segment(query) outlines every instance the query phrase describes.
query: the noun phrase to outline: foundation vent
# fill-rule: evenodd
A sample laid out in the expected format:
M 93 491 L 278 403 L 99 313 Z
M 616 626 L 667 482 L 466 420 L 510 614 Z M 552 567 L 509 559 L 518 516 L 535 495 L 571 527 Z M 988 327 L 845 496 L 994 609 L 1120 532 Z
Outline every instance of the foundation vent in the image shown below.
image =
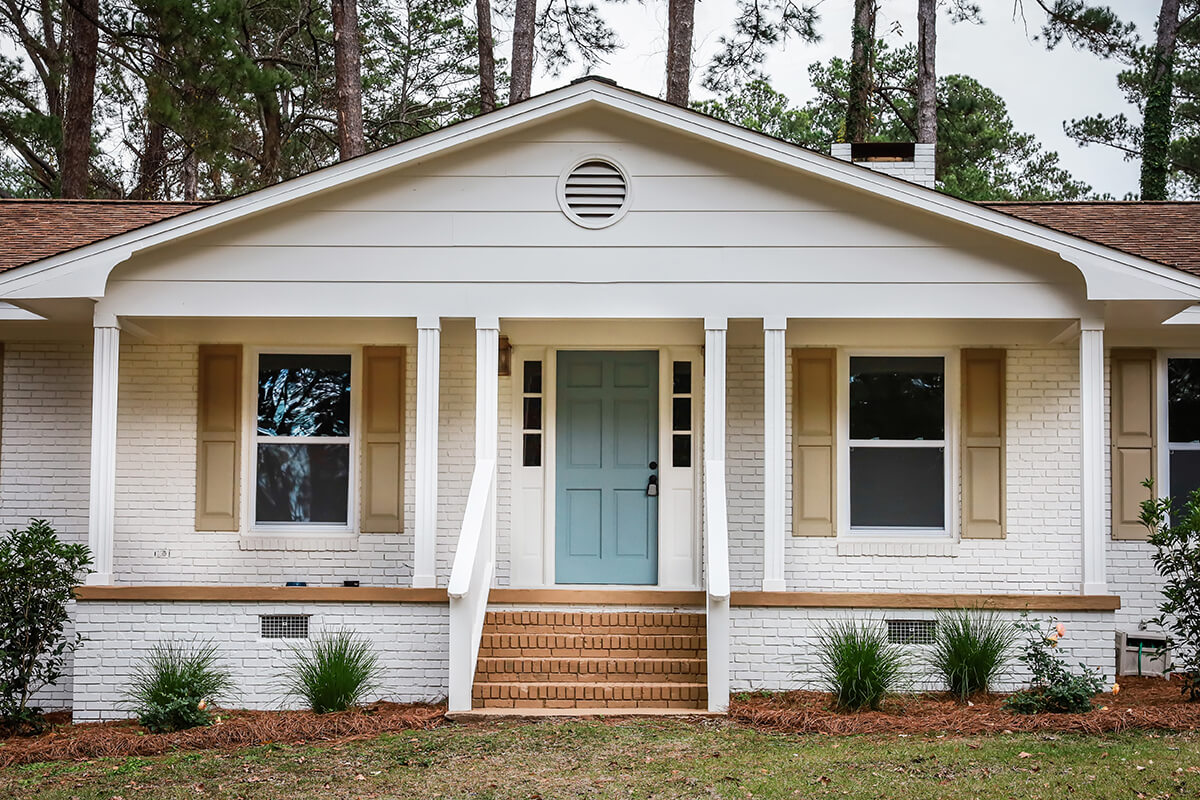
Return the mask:
M 934 643 L 936 631 L 936 620 L 917 620 L 889 619 L 887 623 L 889 643 L 903 645 L 930 645 Z
M 309 635 L 309 615 L 260 615 L 261 639 L 307 639 Z
M 590 159 L 580 163 L 565 174 L 560 184 L 560 203 L 568 217 L 581 226 L 591 228 L 600 228 L 614 223 L 623 215 L 629 199 L 628 181 L 623 171 L 612 163 L 599 159 Z

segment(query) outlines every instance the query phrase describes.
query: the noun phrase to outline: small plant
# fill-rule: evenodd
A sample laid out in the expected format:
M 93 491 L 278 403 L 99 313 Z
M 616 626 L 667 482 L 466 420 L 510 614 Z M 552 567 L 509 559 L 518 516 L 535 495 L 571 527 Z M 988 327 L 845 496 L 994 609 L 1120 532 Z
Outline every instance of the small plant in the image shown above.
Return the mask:
M 1018 659 L 1027 665 L 1032 677 L 1030 687 L 1007 697 L 1003 707 L 1016 713 L 1031 714 L 1044 712 L 1055 713 L 1086 713 L 1092 710 L 1092 698 L 1105 688 L 1104 675 L 1079 663 L 1081 674 L 1073 674 L 1059 648 L 1059 643 L 1066 635 L 1066 627 L 1060 622 L 1045 628 L 1031 621 L 1023 614 L 1021 620 L 1014 626 L 1027 635 L 1026 647 Z
M 878 709 L 886 696 L 897 691 L 905 677 L 907 665 L 903 652 L 899 646 L 889 642 L 886 630 L 878 624 L 848 620 L 830 622 L 818 633 L 818 651 L 821 661 L 820 670 L 824 684 L 834 695 L 835 707 L 846 710 Z
M 228 692 L 232 686 L 231 674 L 219 661 L 215 644 L 210 642 L 188 645 L 172 641 L 165 641 L 156 644 L 147 656 L 139 663 L 127 695 L 128 703 L 146 728 L 155 733 L 172 732 L 206 725 L 213 721 L 209 706 Z
M 965 703 L 972 696 L 987 691 L 1008 666 L 1019 634 L 1017 628 L 994 611 L 983 609 L 956 609 L 952 611 L 939 612 L 932 650 L 928 657 L 928 663 L 945 682 L 949 691 Z
M 1190 702 L 1200 700 L 1200 490 L 1194 491 L 1180 507 L 1168 498 L 1156 498 L 1142 502 L 1141 522 L 1150 530 L 1149 542 L 1156 548 L 1151 559 L 1164 582 L 1158 616 L 1150 621 L 1163 628 L 1167 635 L 1166 645 L 1183 679 L 1181 689 Z M 1148 480 L 1142 484 L 1153 492 L 1153 482 Z
M 63 543 L 45 520 L 32 520 L 25 530 L 10 530 L 0 538 L 0 724 L 11 730 L 26 728 L 41 729 L 39 711 L 28 704 L 36 691 L 57 681 L 62 675 L 66 658 L 77 649 L 83 638 L 78 634 L 68 638 L 65 627 L 69 619 L 67 607 L 73 596 L 73 589 L 90 570 L 91 558 L 87 546 Z
M 382 672 L 378 656 L 371 642 L 343 628 L 313 641 L 309 647 L 293 648 L 293 661 L 285 677 L 285 690 L 288 695 L 302 699 L 309 709 L 318 714 L 345 710 L 362 703 L 370 692 L 377 688 Z

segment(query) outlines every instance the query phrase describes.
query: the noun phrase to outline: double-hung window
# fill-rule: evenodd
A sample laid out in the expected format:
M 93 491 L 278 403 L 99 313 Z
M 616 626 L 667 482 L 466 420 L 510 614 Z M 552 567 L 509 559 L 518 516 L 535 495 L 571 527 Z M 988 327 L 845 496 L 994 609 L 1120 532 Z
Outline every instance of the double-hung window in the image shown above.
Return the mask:
M 870 356 L 849 357 L 848 430 L 849 523 L 851 532 L 939 532 L 947 530 L 947 440 L 946 359 L 941 356 Z
M 345 354 L 260 353 L 257 365 L 257 419 L 255 443 L 255 482 L 253 518 L 257 527 L 302 526 L 341 528 L 348 527 L 351 471 L 351 355 Z
M 1169 358 L 1167 362 L 1167 387 L 1168 391 L 1167 426 L 1168 451 L 1167 456 L 1168 490 L 1177 508 L 1184 503 L 1192 491 L 1200 487 L 1200 358 Z

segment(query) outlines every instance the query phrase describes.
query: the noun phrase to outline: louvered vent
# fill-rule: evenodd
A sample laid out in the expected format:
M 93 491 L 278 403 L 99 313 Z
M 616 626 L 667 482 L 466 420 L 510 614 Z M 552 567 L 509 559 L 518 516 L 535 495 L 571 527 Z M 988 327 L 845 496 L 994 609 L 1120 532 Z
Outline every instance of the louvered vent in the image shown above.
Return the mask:
M 589 160 L 578 165 L 567 174 L 563 183 L 562 196 L 566 211 L 576 221 L 588 227 L 601 227 L 615 221 L 624 209 L 628 194 L 627 182 L 623 173 L 613 164 L 599 160 Z

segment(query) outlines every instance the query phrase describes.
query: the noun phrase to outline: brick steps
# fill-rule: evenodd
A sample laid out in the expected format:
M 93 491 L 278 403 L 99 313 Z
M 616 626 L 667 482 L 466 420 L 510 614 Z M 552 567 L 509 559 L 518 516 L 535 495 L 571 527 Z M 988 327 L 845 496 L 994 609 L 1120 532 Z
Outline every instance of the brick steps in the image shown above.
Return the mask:
M 489 612 L 485 620 L 473 693 L 475 707 L 523 709 L 621 708 L 694 709 L 706 707 L 707 698 L 705 620 L 701 614 L 642 612 Z

